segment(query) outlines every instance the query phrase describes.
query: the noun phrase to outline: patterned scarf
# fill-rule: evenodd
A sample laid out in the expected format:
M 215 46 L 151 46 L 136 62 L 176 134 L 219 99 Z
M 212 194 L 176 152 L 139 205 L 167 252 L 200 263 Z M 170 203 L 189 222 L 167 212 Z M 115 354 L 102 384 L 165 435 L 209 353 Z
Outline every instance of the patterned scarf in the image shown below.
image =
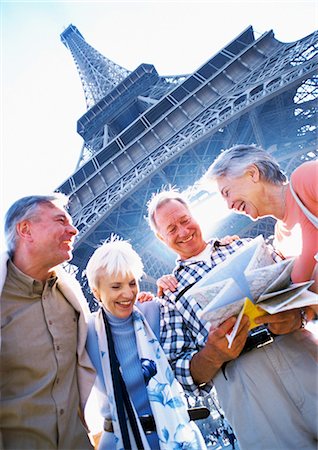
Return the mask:
M 198 450 L 205 450 L 206 446 L 203 438 L 197 426 L 189 419 L 186 402 L 182 388 L 175 378 L 164 353 L 158 341 L 141 312 L 135 306 L 132 314 L 138 353 L 141 362 L 149 400 L 153 416 L 155 421 L 161 450 L 185 449 Z M 95 327 L 98 338 L 98 343 L 103 374 L 112 418 L 117 450 L 123 449 L 123 445 L 115 402 L 106 334 L 101 309 L 96 314 Z M 151 450 L 135 410 L 134 411 L 145 450 Z M 129 422 L 127 422 L 129 435 L 133 448 L 137 448 Z

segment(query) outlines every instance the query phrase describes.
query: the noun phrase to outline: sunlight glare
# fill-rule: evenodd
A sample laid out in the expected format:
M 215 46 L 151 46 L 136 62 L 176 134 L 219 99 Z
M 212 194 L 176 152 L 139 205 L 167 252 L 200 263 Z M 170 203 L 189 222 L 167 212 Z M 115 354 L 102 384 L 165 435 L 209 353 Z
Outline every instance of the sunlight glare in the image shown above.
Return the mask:
M 207 239 L 213 236 L 213 231 L 217 228 L 220 221 L 226 218 L 231 212 L 228 208 L 225 202 L 219 194 L 215 193 L 210 193 L 204 192 L 195 202 L 191 202 L 191 209 L 194 216 L 200 225 L 203 233 L 203 236 Z

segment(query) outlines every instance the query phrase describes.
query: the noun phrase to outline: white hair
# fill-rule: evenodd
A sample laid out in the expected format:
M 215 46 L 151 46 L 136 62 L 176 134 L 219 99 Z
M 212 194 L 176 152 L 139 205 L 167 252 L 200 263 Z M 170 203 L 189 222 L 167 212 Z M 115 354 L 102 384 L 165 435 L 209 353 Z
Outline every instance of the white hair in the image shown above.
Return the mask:
M 183 194 L 180 193 L 176 188 L 172 187 L 168 187 L 157 193 L 154 193 L 150 199 L 147 204 L 148 215 L 147 220 L 150 227 L 155 234 L 158 228 L 154 217 L 157 210 L 163 205 L 170 201 L 175 200 L 183 204 L 190 212 L 190 207 Z
M 214 181 L 217 178 L 225 176 L 234 177 L 239 177 L 243 175 L 248 167 L 253 164 L 257 166 L 263 179 L 271 183 L 278 185 L 287 181 L 287 177 L 280 168 L 278 163 L 270 154 L 260 147 L 253 145 L 241 145 L 236 145 L 226 150 L 222 151 L 209 168 L 203 178 L 204 182 Z
M 86 268 L 86 274 L 91 291 L 98 288 L 98 283 L 99 279 L 103 274 L 114 275 L 120 274 L 125 275 L 130 273 L 138 280 L 143 276 L 143 264 L 141 258 L 133 248 L 129 242 L 121 239 L 116 235 L 112 235 L 110 239 L 97 248 L 91 257 Z

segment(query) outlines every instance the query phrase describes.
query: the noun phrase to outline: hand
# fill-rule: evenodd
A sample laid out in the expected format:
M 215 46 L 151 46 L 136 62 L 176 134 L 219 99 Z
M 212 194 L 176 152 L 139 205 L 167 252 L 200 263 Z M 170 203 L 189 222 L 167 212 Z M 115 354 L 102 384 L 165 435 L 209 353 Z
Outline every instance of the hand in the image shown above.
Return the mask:
M 219 240 L 221 245 L 226 245 L 230 244 L 234 241 L 240 239 L 238 235 L 234 235 L 230 236 L 228 235 Z
M 229 361 L 238 357 L 243 349 L 248 335 L 249 327 L 249 320 L 248 316 L 244 315 L 239 326 L 237 333 L 233 341 L 231 348 L 227 348 L 229 344 L 226 335 L 230 333 L 235 323 L 237 318 L 233 316 L 225 321 L 217 328 L 210 328 L 209 335 L 205 346 L 210 346 L 211 356 L 222 365 L 224 362 Z
M 277 334 L 287 334 L 297 330 L 301 328 L 301 317 L 300 310 L 298 307 L 297 309 L 293 309 L 274 314 L 267 314 L 259 317 L 255 319 L 255 323 L 259 324 L 259 325 L 263 324 L 267 324 L 268 328 L 272 333 Z
M 142 303 L 153 300 L 154 296 L 151 292 L 147 292 L 141 291 L 143 292 L 139 292 L 137 296 L 137 301 L 140 303 Z
M 157 296 L 160 297 L 163 295 L 164 290 L 168 290 L 172 292 L 175 292 L 176 288 L 177 288 L 178 282 L 174 275 L 170 274 L 168 275 L 164 275 L 156 281 L 157 287 Z
M 228 347 L 228 341 L 225 335 L 230 333 L 236 321 L 236 317 L 231 317 L 224 322 L 217 328 L 214 329 L 210 328 L 208 338 L 204 347 L 192 357 L 190 364 L 190 369 L 193 379 L 196 384 L 207 383 L 215 376 L 225 362 L 232 360 L 238 357 L 243 349 L 248 335 L 249 325 L 249 319 L 245 314 L 242 318 L 237 334 L 230 349 Z

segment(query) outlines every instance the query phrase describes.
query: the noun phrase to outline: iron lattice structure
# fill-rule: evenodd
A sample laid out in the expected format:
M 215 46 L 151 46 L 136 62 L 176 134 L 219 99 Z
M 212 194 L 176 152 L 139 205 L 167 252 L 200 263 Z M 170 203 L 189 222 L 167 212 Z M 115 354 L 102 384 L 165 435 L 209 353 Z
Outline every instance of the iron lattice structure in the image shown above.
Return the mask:
M 84 142 L 78 165 L 75 171 L 58 189 L 70 196 L 70 212 L 79 231 L 72 262 L 80 279 L 90 256 L 96 247 L 113 233 L 129 240 L 145 262 L 146 274 L 142 289 L 153 289 L 156 278 L 171 271 L 175 256 L 154 237 L 145 220 L 147 202 L 153 193 L 159 191 L 163 185 L 174 185 L 187 192 L 191 200 L 200 201 L 201 192 L 195 184 L 222 149 L 238 143 L 256 143 L 273 154 L 287 174 L 304 161 L 317 157 L 318 31 L 295 42 L 283 43 L 275 39 L 273 31 L 266 32 L 256 40 L 251 26 L 190 75 L 160 76 L 151 64 L 142 64 L 131 73 L 104 57 L 89 45 L 74 25 L 70 25 L 61 35 L 62 41 L 71 52 L 83 84 L 88 110 L 78 121 L 77 129 Z M 219 223 L 213 234 L 217 236 L 236 233 L 242 236 L 272 235 L 274 220 L 265 219 L 254 222 L 243 216 L 231 215 Z M 211 216 L 217 217 L 217 211 L 211 210 Z

